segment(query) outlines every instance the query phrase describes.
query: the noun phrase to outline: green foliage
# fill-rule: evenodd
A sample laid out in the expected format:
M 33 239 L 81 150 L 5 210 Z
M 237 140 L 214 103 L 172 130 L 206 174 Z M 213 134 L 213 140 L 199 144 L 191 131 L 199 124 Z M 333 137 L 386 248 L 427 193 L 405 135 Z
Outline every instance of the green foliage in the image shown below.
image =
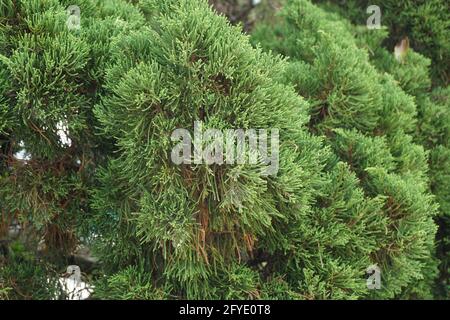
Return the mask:
M 386 0 L 375 4 L 381 8 L 381 24 L 389 29 L 390 36 L 385 42 L 386 47 L 393 52 L 394 45 L 403 37 L 408 36 L 411 41 L 411 46 L 416 50 L 432 60 L 433 62 L 432 69 L 433 81 L 438 84 L 445 85 L 449 84 L 450 60 L 450 13 L 447 1 L 443 0 L 405 0 L 401 1 L 391 0 Z M 315 2 L 324 3 L 329 7 L 330 2 L 333 11 L 338 11 L 354 23 L 360 25 L 365 25 L 366 21 L 369 16 L 366 12 L 367 7 L 376 3 L 365 0 L 332 1 L 328 0 L 321 0 Z
M 448 296 L 446 285 L 448 277 L 448 246 L 450 231 L 448 216 L 450 211 L 449 201 L 450 197 L 449 173 L 450 167 L 449 155 L 450 135 L 450 116 L 449 87 L 441 88 L 431 88 L 431 81 L 429 75 L 430 60 L 424 57 L 410 49 L 405 56 L 402 62 L 397 61 L 392 54 L 382 46 L 382 41 L 386 35 L 384 31 L 368 30 L 356 27 L 354 30 L 360 46 L 368 49 L 373 63 L 380 71 L 390 73 L 401 88 L 414 98 L 417 106 L 417 119 L 409 123 L 414 124 L 413 131 L 415 141 L 421 144 L 429 153 L 428 159 L 429 169 L 430 188 L 440 206 L 439 216 L 436 220 L 441 228 L 438 234 L 438 257 L 441 261 L 439 283 L 445 282 L 443 286 L 438 286 L 439 295 L 444 297 Z
M 75 247 L 82 217 L 89 212 L 87 193 L 92 181 L 92 174 L 96 163 L 102 161 L 103 143 L 94 134 L 97 123 L 92 112 L 94 104 L 98 102 L 107 62 L 110 43 L 113 37 L 132 28 L 139 23 L 138 17 L 143 18 L 135 7 L 121 1 L 77 1 L 81 11 L 81 28 L 72 30 L 67 26 L 68 16 L 66 9 L 72 2 L 54 0 L 44 1 L 36 0 L 18 1 L 2 0 L 0 4 L 0 178 L 0 201 L 1 221 L 18 220 L 27 233 L 34 233 L 36 245 L 41 240 L 48 257 L 67 257 Z M 18 157 L 17 152 L 26 152 L 27 157 Z M 61 138 L 61 132 L 65 133 L 66 139 Z
M 158 287 L 172 287 L 171 296 L 196 298 L 257 297 L 258 272 L 248 268 L 254 254 L 274 255 L 273 263 L 278 264 L 277 258 L 295 250 L 282 230 L 293 224 L 300 224 L 303 215 L 308 214 L 317 187 L 322 183 L 319 172 L 328 151 L 322 151 L 320 141 L 307 135 L 301 128 L 306 121 L 306 104 L 291 89 L 272 80 L 284 67 L 284 62 L 251 48 L 247 38 L 236 28 L 229 26 L 225 19 L 217 16 L 201 1 L 182 1 L 178 3 L 165 3 L 160 9 L 165 15 L 152 17 L 152 24 L 116 40 L 113 55 L 116 63 L 108 70 L 107 93 L 96 111 L 105 135 L 114 136 L 118 152 L 116 158 L 100 173 L 102 183 L 94 195 L 93 207 L 98 209 L 94 223 L 106 228 L 99 241 L 111 244 L 103 258 L 113 262 L 119 256 L 122 263 L 143 263 L 159 281 Z M 203 121 L 205 128 L 279 128 L 281 133 L 280 171 L 277 177 L 262 177 L 258 165 L 213 166 L 199 165 L 176 166 L 170 161 L 170 151 L 174 145 L 170 138 L 171 132 L 178 128 L 192 129 L 194 121 Z M 103 213 L 110 212 L 118 219 L 113 222 Z M 146 7 L 157 4 L 146 0 Z M 207 22 L 209 29 L 200 28 Z M 117 232 L 111 233 L 113 223 Z
M 440 268 L 441 272 L 439 282 L 442 283 L 442 296 L 449 297 L 449 291 L 450 239 L 450 91 L 448 86 L 446 89 L 437 89 L 432 92 L 430 100 L 426 99 L 424 104 L 423 113 L 423 120 L 419 129 L 418 136 L 430 149 L 430 171 L 431 189 L 436 196 L 440 206 L 440 215 L 438 221 L 440 228 L 438 236 L 439 243 L 438 252 L 438 256 L 441 260 Z
M 79 241 L 88 243 L 99 261 L 94 274 L 94 298 L 127 300 L 184 299 L 418 299 L 447 296 L 450 198 L 450 106 L 449 102 L 446 23 L 436 24 L 445 14 L 440 0 L 412 7 L 411 2 L 382 4 L 382 23 L 390 27 L 372 31 L 352 23 L 365 23 L 365 1 L 345 1 L 346 12 L 332 5 L 316 6 L 307 0 L 275 1 L 285 6 L 275 18 L 264 10 L 275 10 L 271 3 L 259 6 L 264 20 L 249 37 L 241 29 L 249 30 L 255 16 L 228 10 L 228 17 L 249 22 L 243 26 L 234 26 L 223 16 L 218 16 L 205 0 L 80 0 L 81 28 L 72 30 L 67 26 L 69 0 L 0 0 L 0 299 L 62 299 L 57 272 L 66 267 Z M 279 169 L 277 175 L 263 175 L 264 164 L 174 164 L 171 159 L 173 130 L 184 128 L 192 134 L 196 120 L 205 129 L 280 129 Z M 381 270 L 382 290 L 369 290 L 366 285 L 366 269 L 375 263 Z M 394 57 L 390 46 L 406 34 L 413 43 L 401 62 Z M 9 241 L 8 226 L 17 220 L 24 232 L 16 241 Z M 61 129 L 72 143 L 62 143 Z M 26 152 L 27 158 L 19 159 L 18 152 Z M 433 29 L 433 36 L 423 36 Z
M 277 271 L 278 275 L 296 286 L 290 288 L 304 299 L 353 299 L 366 295 L 367 291 L 363 277 L 367 267 L 372 264 L 371 257 L 382 244 L 379 239 L 384 235 L 386 220 L 382 215 L 381 208 L 383 204 L 383 198 L 370 198 L 365 196 L 363 191 L 358 185 L 358 181 L 346 164 L 339 161 L 327 176 L 327 182 L 322 189 L 314 209 L 293 225 L 289 225 L 283 233 L 282 241 L 286 249 L 296 247 L 290 256 L 278 257 L 272 268 Z
M 32 299 L 41 300 L 48 300 L 53 299 L 61 293 L 56 272 L 43 261 L 36 257 L 31 252 L 27 251 L 21 243 L 15 242 L 12 246 L 6 261 L 0 264 L 0 298 L 4 299 L 19 300 L 28 300 Z
M 101 299 L 124 300 L 157 300 L 166 299 L 167 297 L 166 293 L 161 290 L 153 288 L 151 278 L 148 273 L 146 273 L 136 267 L 129 267 L 118 273 L 113 275 L 105 279 L 98 280 L 95 285 L 95 289 L 94 298 Z
M 383 201 L 376 216 L 383 219 L 375 241 L 379 245 L 374 247 L 366 264 L 377 263 L 382 272 L 383 288 L 370 293 L 354 288 L 337 293 L 324 274 L 309 271 L 305 273 L 305 278 L 312 284 L 303 288 L 315 298 L 318 292 L 326 292 L 322 297 L 330 297 L 329 292 L 336 293 L 336 297 L 369 297 L 386 298 L 403 297 L 406 292 L 414 292 L 414 297 L 429 297 L 436 266 L 432 258 L 436 227 L 432 219 L 438 209 L 428 191 L 426 154 L 422 147 L 414 144 L 413 137 L 407 134 L 413 133 L 416 114 L 416 106 L 413 99 L 396 84 L 402 73 L 398 72 L 392 76 L 379 73 L 371 62 L 367 51 L 361 48 L 361 39 L 354 37 L 354 28 L 336 14 L 327 12 L 306 1 L 290 1 L 283 9 L 276 23 L 264 24 L 253 32 L 253 41 L 264 48 L 289 57 L 292 65 L 280 78 L 281 82 L 293 84 L 299 93 L 308 99 L 312 106 L 309 127 L 313 133 L 324 135 L 337 156 L 348 165 L 358 178 L 357 182 L 366 196 Z M 409 90 L 419 90 L 430 84 L 411 81 Z M 341 269 L 341 273 L 348 275 L 349 269 Z M 423 79 L 424 72 L 413 76 Z M 365 237 L 370 238 L 370 232 Z M 346 284 L 352 283 L 347 279 Z
M 8 293 L 13 289 L 8 287 L 3 287 L 3 284 L 1 284 L 0 289 L 0 300 L 7 300 L 9 296 L 9 294 Z

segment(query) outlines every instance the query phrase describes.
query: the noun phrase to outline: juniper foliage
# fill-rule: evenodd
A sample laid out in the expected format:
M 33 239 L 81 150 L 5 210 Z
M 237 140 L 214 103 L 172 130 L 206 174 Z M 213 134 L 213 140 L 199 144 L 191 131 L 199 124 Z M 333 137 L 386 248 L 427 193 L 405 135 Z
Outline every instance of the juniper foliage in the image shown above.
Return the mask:
M 121 1 L 77 1 L 82 13 L 81 28 L 69 28 L 68 1 L 51 0 L 47 1 L 33 0 L 22 1 L 2 0 L 0 4 L 0 222 L 0 241 L 8 237 L 8 228 L 12 222 L 20 223 L 24 232 L 21 241 L 26 244 L 29 252 L 47 257 L 46 259 L 36 258 L 46 268 L 45 263 L 49 261 L 64 265 L 79 241 L 79 228 L 85 215 L 89 212 L 88 191 L 93 182 L 92 175 L 96 163 L 101 162 L 103 147 L 101 141 L 93 134 L 97 122 L 92 113 L 93 106 L 98 101 L 104 76 L 104 70 L 108 57 L 110 39 L 138 23 L 135 18 L 140 16 L 134 7 Z M 24 270 L 17 272 L 16 277 L 31 277 L 34 271 L 23 263 Z M 7 258 L 4 265 L 22 266 Z
M 389 0 L 376 3 L 379 7 L 381 12 L 381 24 L 389 29 L 389 36 L 382 43 L 391 50 L 403 37 L 408 36 L 411 42 L 411 46 L 416 50 L 433 61 L 431 68 L 433 82 L 438 85 L 448 85 L 449 81 L 450 63 L 450 13 L 448 1 L 442 0 L 407 0 L 401 1 Z M 319 3 L 332 10 L 337 11 L 354 23 L 360 25 L 365 25 L 369 14 L 365 11 L 370 5 L 374 5 L 375 3 L 365 0 L 351 0 L 339 1 L 321 0 L 315 2 Z
M 384 45 L 386 29 L 368 32 L 341 17 L 304 0 L 288 1 L 279 15 L 258 25 L 251 37 L 212 10 L 206 0 L 101 0 L 78 0 L 81 11 L 81 28 L 70 29 L 67 25 L 69 0 L 0 0 L 0 299 L 47 299 L 62 297 L 57 279 L 79 243 L 89 243 L 99 261 L 93 275 L 95 282 L 94 298 L 105 299 L 314 299 L 431 298 L 438 262 L 435 258 L 436 215 L 440 226 L 448 222 L 449 197 L 448 88 L 433 88 L 429 73 L 430 60 L 411 49 L 400 63 Z M 261 175 L 265 165 L 259 152 L 257 164 L 174 164 L 170 153 L 179 142 L 170 139 L 174 130 L 184 128 L 192 134 L 196 120 L 205 129 L 278 129 L 280 133 L 279 169 L 276 175 Z M 382 290 L 370 290 L 366 284 L 366 268 L 375 264 L 381 268 Z M 446 279 L 447 230 L 440 228 L 438 252 L 442 280 Z M 18 222 L 24 230 L 16 240 L 7 240 L 11 222 Z M 71 141 L 64 143 L 60 131 Z
M 354 32 L 360 47 L 367 48 L 370 53 L 370 58 L 372 62 L 380 71 L 389 73 L 403 90 L 414 99 L 417 106 L 417 119 L 414 129 L 414 140 L 423 146 L 429 153 L 428 160 L 429 168 L 430 188 L 440 206 L 439 215 L 436 219 L 439 226 L 438 239 L 438 257 L 441 261 L 439 283 L 437 288 L 441 296 L 448 297 L 448 250 L 450 227 L 449 222 L 450 204 L 450 160 L 449 156 L 450 134 L 450 116 L 449 87 L 432 87 L 432 82 L 430 76 L 430 60 L 410 48 L 402 60 L 397 61 L 391 51 L 383 45 L 383 41 L 387 36 L 387 32 L 383 30 L 369 30 L 359 27 L 355 27 Z
M 282 82 L 294 84 L 298 93 L 308 99 L 312 106 L 309 125 L 311 132 L 324 136 L 338 158 L 349 165 L 365 195 L 383 199 L 380 216 L 386 219 L 386 229 L 376 239 L 378 246 L 370 257 L 381 267 L 383 286 L 382 290 L 372 292 L 369 296 L 380 298 L 409 297 L 430 297 L 436 266 L 433 257 L 436 227 L 433 221 L 437 208 L 429 191 L 427 154 L 421 146 L 414 143 L 413 136 L 417 119 L 417 106 L 413 98 L 398 85 L 394 76 L 379 72 L 371 63 L 367 50 L 359 48 L 359 41 L 355 39 L 353 27 L 337 14 L 327 12 L 307 1 L 298 0 L 287 3 L 276 23 L 261 25 L 253 34 L 253 43 L 260 43 L 264 48 L 289 57 L 292 62 L 286 73 L 280 77 Z M 418 85 L 409 81 L 412 86 Z

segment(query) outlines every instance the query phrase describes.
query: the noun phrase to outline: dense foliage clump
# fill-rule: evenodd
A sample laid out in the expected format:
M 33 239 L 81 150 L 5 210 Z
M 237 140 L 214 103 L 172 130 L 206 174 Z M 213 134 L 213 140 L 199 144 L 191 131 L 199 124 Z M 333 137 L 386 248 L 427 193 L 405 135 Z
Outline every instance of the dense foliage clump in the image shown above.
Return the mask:
M 391 49 L 403 38 L 408 36 L 414 49 L 432 60 L 433 64 L 431 68 L 434 83 L 442 85 L 448 85 L 450 78 L 450 13 L 448 1 L 443 0 L 405 0 L 401 1 L 389 0 L 382 1 L 375 3 L 365 0 L 353 0 L 339 1 L 322 0 L 314 1 L 329 7 L 331 5 L 332 10 L 337 11 L 354 23 L 360 25 L 365 25 L 368 18 L 372 12 L 367 13 L 367 8 L 372 5 L 379 6 L 381 14 L 381 25 L 387 27 L 389 31 L 389 37 L 385 39 L 383 44 L 387 47 Z
M 437 208 L 429 191 L 427 156 L 423 148 L 413 142 L 417 118 L 417 104 L 411 95 L 404 91 L 392 75 L 379 72 L 370 61 L 367 50 L 360 49 L 358 40 L 354 36 L 353 27 L 337 15 L 324 11 L 308 1 L 290 1 L 282 11 L 277 23 L 260 26 L 254 33 L 254 42 L 283 55 L 290 57 L 291 65 L 280 81 L 294 84 L 299 94 L 307 98 L 311 105 L 309 128 L 314 133 L 325 137 L 339 159 L 348 164 L 358 179 L 358 185 L 364 190 L 364 194 L 371 197 L 381 197 L 383 201 L 380 217 L 386 218 L 386 231 L 376 239 L 379 246 L 371 256 L 382 269 L 384 289 L 376 292 L 378 297 L 399 297 L 405 294 L 415 296 L 430 296 L 435 266 L 433 261 L 435 225 L 433 219 Z
M 446 55 L 448 51 L 445 24 L 435 26 L 435 22 L 446 15 L 439 0 L 413 8 L 409 3 L 383 5 L 383 29 L 369 29 L 364 25 L 367 13 L 357 14 L 366 3 L 347 0 L 341 7 L 328 3 L 314 4 L 307 0 L 267 1 L 256 6 L 252 1 L 160 0 L 80 0 L 75 4 L 61 0 L 0 1 L 0 299 L 65 299 L 60 278 L 68 265 L 81 265 L 84 279 L 95 285 L 93 299 L 392 299 L 445 297 L 447 293 L 450 217 L 450 109 Z M 182 128 L 194 138 L 197 130 L 239 130 L 257 130 L 267 130 L 269 154 L 279 149 L 275 172 L 269 173 L 263 149 L 250 149 L 245 162 L 230 163 L 233 156 L 224 151 L 222 163 L 195 162 L 197 148 L 207 149 L 208 141 L 182 143 L 194 152 L 181 165 L 172 158 L 180 143 L 173 134 Z M 375 290 L 366 284 L 367 270 L 380 270 L 381 288 Z M 408 35 L 411 46 L 396 56 L 392 45 Z M 224 145 L 236 147 L 236 140 L 226 140 Z M 218 15 L 210 4 L 228 16 Z M 278 142 L 269 138 L 277 131 Z

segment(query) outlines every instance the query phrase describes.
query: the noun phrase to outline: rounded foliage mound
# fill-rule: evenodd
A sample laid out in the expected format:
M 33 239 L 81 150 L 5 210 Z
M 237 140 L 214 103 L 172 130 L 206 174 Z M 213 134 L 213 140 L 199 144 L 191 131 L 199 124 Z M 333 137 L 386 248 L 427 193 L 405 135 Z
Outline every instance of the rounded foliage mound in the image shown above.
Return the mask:
M 309 125 L 311 132 L 324 136 L 336 155 L 349 166 L 358 178 L 357 183 L 364 191 L 365 196 L 384 199 L 379 216 L 386 220 L 385 231 L 376 238 L 377 249 L 371 254 L 372 261 L 377 263 L 381 270 L 383 285 L 382 290 L 374 292 L 375 296 L 388 298 L 409 296 L 428 297 L 436 267 L 432 257 L 436 227 L 433 220 L 437 208 L 429 191 L 427 158 L 423 148 L 412 141 L 417 119 L 417 107 L 413 98 L 403 91 L 390 74 L 378 72 L 371 63 L 367 51 L 359 48 L 359 42 L 353 35 L 353 27 L 336 14 L 328 13 L 307 1 L 297 0 L 285 5 L 276 23 L 263 25 L 256 29 L 252 39 L 266 48 L 291 58 L 291 65 L 280 80 L 285 83 L 292 83 L 300 94 L 308 99 L 312 107 Z

